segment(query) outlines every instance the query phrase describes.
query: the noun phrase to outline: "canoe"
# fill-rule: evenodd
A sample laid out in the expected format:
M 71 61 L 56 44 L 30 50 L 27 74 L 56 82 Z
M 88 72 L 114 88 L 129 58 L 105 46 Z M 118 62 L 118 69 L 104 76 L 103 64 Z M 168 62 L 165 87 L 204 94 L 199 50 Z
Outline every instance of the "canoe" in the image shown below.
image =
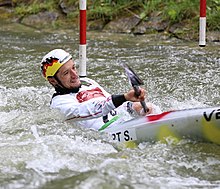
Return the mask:
M 151 142 L 171 140 L 178 141 L 182 139 L 189 139 L 197 141 L 211 142 L 220 145 L 220 107 L 208 107 L 204 108 L 197 108 L 163 112 L 160 114 L 150 115 L 142 117 L 135 118 L 125 122 L 115 127 L 110 127 L 103 130 L 105 132 L 109 134 L 113 140 L 120 142 L 134 141 L 139 143 L 142 142 Z

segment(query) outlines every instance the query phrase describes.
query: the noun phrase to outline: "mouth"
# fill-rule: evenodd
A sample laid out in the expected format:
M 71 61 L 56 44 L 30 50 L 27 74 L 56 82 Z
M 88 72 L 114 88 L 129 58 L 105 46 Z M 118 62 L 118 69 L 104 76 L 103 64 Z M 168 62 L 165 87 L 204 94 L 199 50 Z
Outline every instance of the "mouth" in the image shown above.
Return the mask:
M 70 83 L 77 84 L 75 83 L 79 83 L 79 77 L 75 77 L 77 78 L 72 78 L 70 81 Z

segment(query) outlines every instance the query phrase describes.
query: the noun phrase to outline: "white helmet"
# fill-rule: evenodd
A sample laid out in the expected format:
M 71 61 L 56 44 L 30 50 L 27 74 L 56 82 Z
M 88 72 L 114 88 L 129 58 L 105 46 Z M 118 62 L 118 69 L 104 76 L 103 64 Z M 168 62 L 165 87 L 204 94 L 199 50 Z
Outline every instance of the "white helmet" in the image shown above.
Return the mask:
M 68 53 L 65 51 L 61 49 L 54 49 L 44 56 L 41 62 L 41 71 L 45 79 L 48 79 L 48 77 L 53 77 L 62 65 L 64 64 L 72 58 L 72 56 Z

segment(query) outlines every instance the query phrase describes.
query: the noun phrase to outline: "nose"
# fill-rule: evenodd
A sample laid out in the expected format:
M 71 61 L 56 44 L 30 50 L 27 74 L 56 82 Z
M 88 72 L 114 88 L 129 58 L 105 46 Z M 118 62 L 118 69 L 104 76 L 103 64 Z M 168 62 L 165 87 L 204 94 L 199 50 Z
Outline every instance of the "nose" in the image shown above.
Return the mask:
M 75 69 L 71 69 L 70 72 L 71 76 L 74 76 L 72 77 L 78 76 L 77 71 Z

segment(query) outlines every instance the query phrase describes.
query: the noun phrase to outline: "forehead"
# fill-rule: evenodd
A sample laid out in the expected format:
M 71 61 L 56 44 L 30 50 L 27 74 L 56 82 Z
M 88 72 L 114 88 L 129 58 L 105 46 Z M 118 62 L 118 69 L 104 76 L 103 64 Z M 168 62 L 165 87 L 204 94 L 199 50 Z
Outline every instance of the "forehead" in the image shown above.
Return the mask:
M 71 58 L 69 61 L 67 61 L 64 65 L 63 63 L 63 67 L 62 65 L 58 71 L 59 72 L 64 72 L 64 71 L 69 69 L 72 68 L 73 64 L 74 66 L 75 64 Z

